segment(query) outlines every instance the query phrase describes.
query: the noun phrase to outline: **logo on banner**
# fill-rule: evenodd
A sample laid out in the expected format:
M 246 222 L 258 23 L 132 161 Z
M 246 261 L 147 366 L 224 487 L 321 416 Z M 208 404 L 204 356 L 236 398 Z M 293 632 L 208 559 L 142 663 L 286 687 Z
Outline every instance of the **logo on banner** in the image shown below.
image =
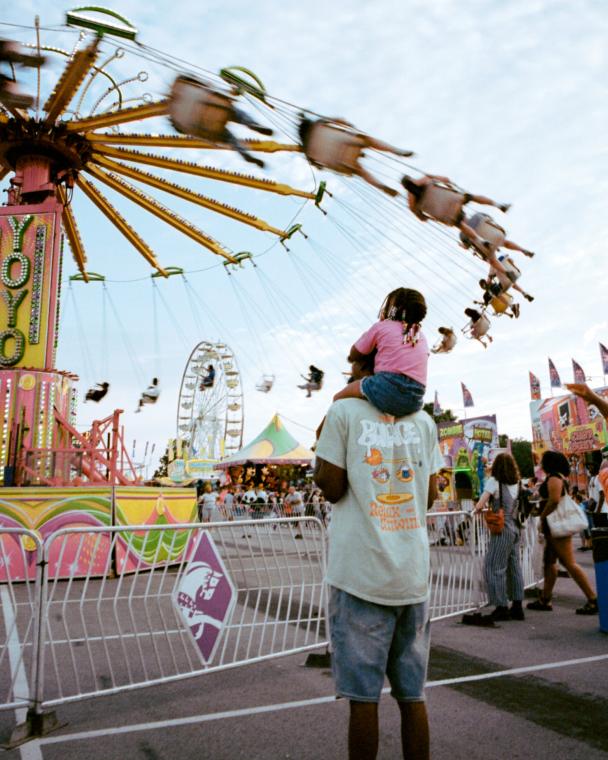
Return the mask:
M 197 545 L 181 577 L 174 593 L 174 602 L 205 664 L 209 664 L 212 660 L 224 629 L 230 618 L 236 597 L 236 590 L 229 576 L 213 540 L 206 530 L 200 534 Z

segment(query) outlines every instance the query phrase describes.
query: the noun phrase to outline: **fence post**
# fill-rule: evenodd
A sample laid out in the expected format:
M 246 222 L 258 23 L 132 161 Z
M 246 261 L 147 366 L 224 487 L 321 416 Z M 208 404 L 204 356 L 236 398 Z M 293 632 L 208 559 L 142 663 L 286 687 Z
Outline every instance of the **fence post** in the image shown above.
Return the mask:
M 45 735 L 64 726 L 67 722 L 59 723 L 55 711 L 44 711 L 42 707 L 44 695 L 44 657 L 46 630 L 46 608 L 48 576 L 47 572 L 46 545 L 38 544 L 38 561 L 36 565 L 36 571 L 34 619 L 32 649 L 32 666 L 31 675 L 32 691 L 25 721 L 14 728 L 5 749 L 13 749 L 31 740 Z

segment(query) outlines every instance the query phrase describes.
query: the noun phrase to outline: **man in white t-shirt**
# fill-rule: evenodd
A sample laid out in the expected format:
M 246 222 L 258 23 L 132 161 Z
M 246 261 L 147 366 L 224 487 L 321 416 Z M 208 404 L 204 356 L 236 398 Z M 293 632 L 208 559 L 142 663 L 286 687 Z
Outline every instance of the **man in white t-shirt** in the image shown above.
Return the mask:
M 199 502 L 201 510 L 201 516 L 202 522 L 212 522 L 215 513 L 218 500 L 218 493 L 212 490 L 211 484 L 207 484 Z
M 420 412 L 398 419 L 384 415 L 363 399 L 346 399 L 335 402 L 329 409 L 316 449 L 315 481 L 333 505 L 326 581 L 330 587 L 329 615 L 332 646 L 332 662 L 337 694 L 350 700 L 349 757 L 376 757 L 378 745 L 378 705 L 386 673 L 401 711 L 403 752 L 410 758 L 428 758 L 428 723 L 424 695 L 429 645 L 429 546 L 425 514 L 437 495 L 435 473 L 445 465 L 437 443 L 436 425 L 427 413 Z
M 290 486 L 287 494 L 284 499 L 285 509 L 286 515 L 294 517 L 301 516 L 304 512 L 304 503 L 302 495 L 294 486 Z M 300 522 L 293 523 L 298 531 L 300 530 Z M 295 536 L 296 539 L 302 539 L 302 535 L 299 531 Z

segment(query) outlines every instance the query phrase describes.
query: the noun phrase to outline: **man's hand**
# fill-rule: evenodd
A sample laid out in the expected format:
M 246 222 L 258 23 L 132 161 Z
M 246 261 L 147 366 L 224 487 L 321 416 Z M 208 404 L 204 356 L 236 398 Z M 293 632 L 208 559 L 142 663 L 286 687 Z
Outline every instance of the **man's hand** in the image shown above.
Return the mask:
M 588 403 L 594 403 L 596 395 L 589 387 L 586 383 L 566 383 L 565 386 L 571 393 L 581 398 Z

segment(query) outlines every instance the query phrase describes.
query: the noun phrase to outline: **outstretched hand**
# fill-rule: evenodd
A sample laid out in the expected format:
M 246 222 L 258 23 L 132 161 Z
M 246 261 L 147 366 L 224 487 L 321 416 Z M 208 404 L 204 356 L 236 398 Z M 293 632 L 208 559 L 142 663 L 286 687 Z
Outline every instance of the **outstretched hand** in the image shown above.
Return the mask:
M 581 398 L 588 403 L 593 403 L 596 399 L 596 395 L 589 387 L 586 383 L 566 383 L 565 386 L 571 393 Z

